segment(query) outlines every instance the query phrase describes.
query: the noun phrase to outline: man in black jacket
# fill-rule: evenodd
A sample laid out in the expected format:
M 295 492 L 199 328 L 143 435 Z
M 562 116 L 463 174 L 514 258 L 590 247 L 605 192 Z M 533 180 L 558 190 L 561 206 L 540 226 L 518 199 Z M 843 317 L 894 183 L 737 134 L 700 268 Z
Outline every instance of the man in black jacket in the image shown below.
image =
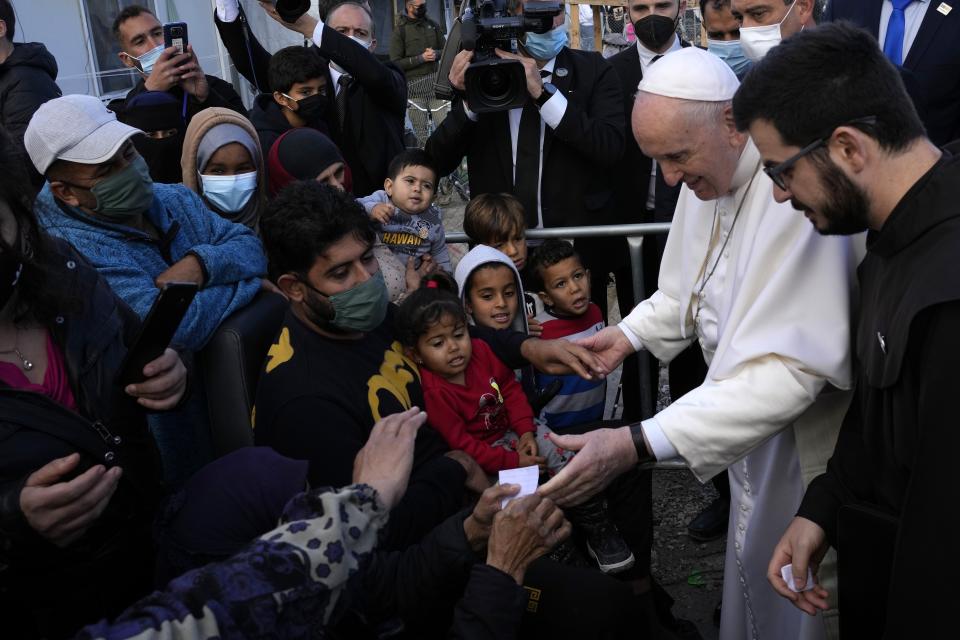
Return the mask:
M 30 119 L 39 106 L 48 100 L 61 96 L 61 92 L 55 81 L 58 71 L 57 62 L 42 43 L 14 43 L 16 24 L 15 13 L 9 0 L 0 0 L 0 124 L 15 146 L 16 153 L 24 154 L 23 136 Z M 43 178 L 26 161 L 24 165 L 30 167 L 31 178 L 37 191 L 43 185 Z
M 813 479 L 790 526 L 774 550 L 767 576 L 777 592 L 811 615 L 827 607 L 827 592 L 821 584 L 797 593 L 781 578 L 781 568 L 790 565 L 795 587 L 806 588 L 808 566 L 814 574 L 829 545 L 837 548 L 841 636 L 871 638 L 937 637 L 953 623 L 954 596 L 943 588 L 943 568 L 950 565 L 958 523 L 956 453 L 960 445 L 955 396 L 960 385 L 960 337 L 960 279 L 955 263 L 960 250 L 960 164 L 955 148 L 938 149 L 929 139 L 897 71 L 883 55 L 872 36 L 843 22 L 802 31 L 771 50 L 748 74 L 733 101 L 737 128 L 752 135 L 775 186 L 774 198 L 790 202 L 824 234 L 853 234 L 867 230 L 867 254 L 859 266 L 859 317 L 854 334 L 858 367 L 856 390 L 825 473 Z
M 306 14 L 292 24 L 281 20 L 272 3 L 261 2 L 262 9 L 280 24 L 312 40 L 319 55 L 329 61 L 329 85 L 333 104 L 326 117 L 330 135 L 340 149 L 352 173 L 354 194 L 362 196 L 383 188 L 389 162 L 404 148 L 403 137 L 407 90 L 403 73 L 393 64 L 380 62 L 372 52 L 376 45 L 372 15 L 364 4 L 347 0 L 331 8 L 323 21 Z M 236 0 L 225 0 L 222 13 L 218 3 L 216 15 L 218 31 L 239 72 L 263 89 L 269 85 L 265 82 L 270 57 L 246 27 L 245 20 Z
M 563 13 L 554 19 L 554 29 L 546 34 L 526 34 L 524 55 L 500 52 L 500 57 L 520 60 L 525 67 L 529 100 L 525 108 L 476 115 L 463 98 L 456 99 L 449 115 L 429 139 L 425 148 L 435 159 L 441 176 L 453 171 L 466 155 L 469 164 L 471 194 L 510 192 L 523 202 L 528 229 L 605 223 L 614 216 L 613 188 L 610 173 L 622 156 L 624 144 L 623 102 L 616 73 L 600 55 L 567 48 Z M 462 50 L 455 59 L 450 70 L 450 84 L 461 92 L 465 91 L 465 73 L 474 53 Z
M 119 56 L 124 66 L 138 70 L 141 77 L 125 98 L 129 99 L 146 91 L 160 91 L 169 93 L 184 102 L 187 122 L 196 113 L 209 107 L 226 107 L 246 116 L 246 110 L 240 97 L 230 83 L 204 73 L 191 46 L 181 55 L 174 48 L 164 49 L 163 27 L 154 14 L 142 6 L 132 5 L 122 10 L 115 18 L 112 29 L 121 49 Z

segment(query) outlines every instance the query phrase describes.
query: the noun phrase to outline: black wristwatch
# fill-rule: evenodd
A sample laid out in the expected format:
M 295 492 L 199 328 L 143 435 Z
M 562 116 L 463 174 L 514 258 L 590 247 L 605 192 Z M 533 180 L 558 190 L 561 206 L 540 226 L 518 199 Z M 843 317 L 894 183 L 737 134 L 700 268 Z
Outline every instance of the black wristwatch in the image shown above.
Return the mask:
M 541 95 L 534 101 L 538 109 L 542 108 L 548 100 L 556 94 L 557 88 L 551 83 L 548 82 L 543 84 Z
M 647 448 L 643 434 L 642 423 L 638 422 L 629 426 L 630 433 L 638 456 L 638 465 L 655 462 L 656 458 Z

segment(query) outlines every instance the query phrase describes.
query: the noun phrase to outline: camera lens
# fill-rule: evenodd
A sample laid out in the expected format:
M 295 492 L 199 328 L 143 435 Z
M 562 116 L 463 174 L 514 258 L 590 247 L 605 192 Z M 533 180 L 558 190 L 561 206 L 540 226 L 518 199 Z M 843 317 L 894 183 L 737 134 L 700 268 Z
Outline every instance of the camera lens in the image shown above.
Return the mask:
M 491 67 L 484 70 L 483 74 L 478 78 L 480 91 L 491 104 L 495 104 L 500 103 L 508 99 L 511 87 L 509 76 L 500 69 L 495 67 Z

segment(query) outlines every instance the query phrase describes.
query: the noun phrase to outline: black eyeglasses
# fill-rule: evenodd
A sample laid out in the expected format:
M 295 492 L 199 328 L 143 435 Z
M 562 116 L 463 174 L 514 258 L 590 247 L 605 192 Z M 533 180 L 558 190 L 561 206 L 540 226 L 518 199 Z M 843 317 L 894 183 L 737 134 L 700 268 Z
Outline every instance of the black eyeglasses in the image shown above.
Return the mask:
M 783 174 L 795 165 L 798 160 L 811 153 L 818 148 L 827 144 L 836 129 L 840 126 L 867 125 L 874 126 L 878 119 L 874 116 L 868 116 L 851 120 L 835 127 L 826 135 L 817 139 L 786 160 L 780 163 L 770 167 L 764 167 L 763 170 L 779 189 L 786 191 L 788 188 L 785 180 Z

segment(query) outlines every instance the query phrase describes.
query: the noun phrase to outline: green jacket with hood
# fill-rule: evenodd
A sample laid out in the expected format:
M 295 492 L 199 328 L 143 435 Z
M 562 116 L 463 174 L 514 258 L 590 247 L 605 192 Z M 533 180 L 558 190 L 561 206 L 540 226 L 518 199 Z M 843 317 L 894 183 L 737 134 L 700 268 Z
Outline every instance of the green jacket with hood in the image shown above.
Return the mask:
M 420 18 L 411 18 L 406 15 L 401 15 L 398 19 L 398 23 L 392 35 L 390 46 L 390 60 L 403 70 L 408 80 L 424 76 L 436 72 L 437 62 L 424 62 L 422 55 L 427 47 L 437 50 L 437 60 L 445 42 L 445 36 L 442 27 L 428 17 Z

